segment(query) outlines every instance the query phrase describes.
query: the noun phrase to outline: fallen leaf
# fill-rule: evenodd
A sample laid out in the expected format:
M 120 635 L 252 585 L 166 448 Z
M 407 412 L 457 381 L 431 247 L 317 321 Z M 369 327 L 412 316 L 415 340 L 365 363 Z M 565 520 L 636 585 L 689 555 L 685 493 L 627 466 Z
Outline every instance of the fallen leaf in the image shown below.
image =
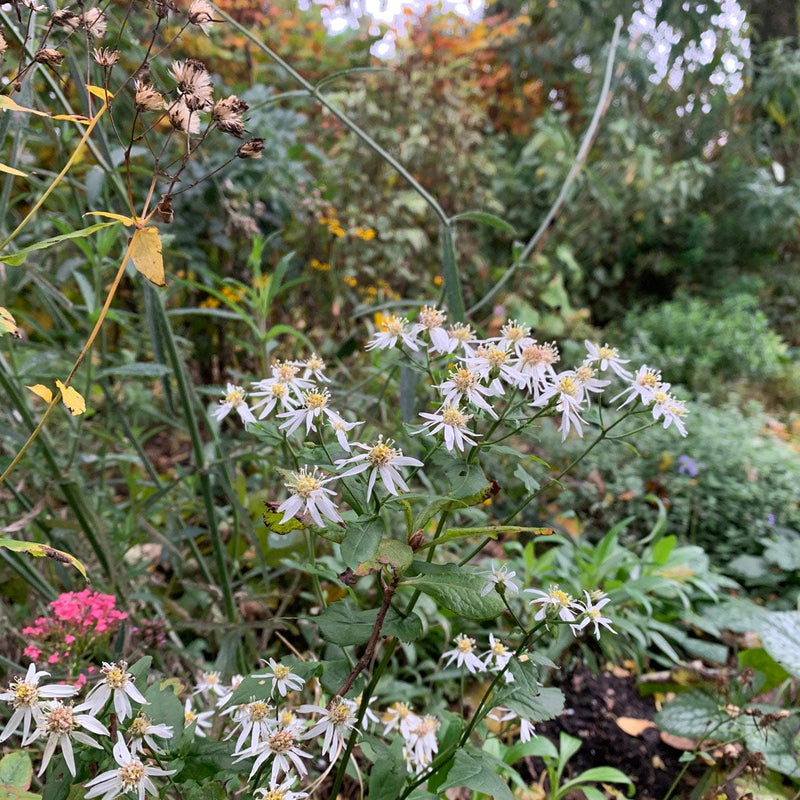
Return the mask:
M 16 338 L 20 338 L 20 333 L 14 318 L 6 308 L 0 306 L 0 335 L 7 333 L 11 333 Z
M 63 402 L 73 416 L 77 416 L 86 412 L 86 404 L 84 398 L 78 391 L 71 387 L 65 386 L 60 380 L 56 380 L 56 385 L 61 393 Z
M 27 388 L 46 402 L 48 403 L 52 402 L 52 391 L 47 387 L 41 384 L 37 384 L 32 386 L 25 386 Z
M 136 230 L 133 235 L 130 255 L 136 269 L 157 286 L 165 285 L 161 240 L 157 228 L 149 227 Z
M 0 163 L 0 172 L 17 176 L 22 177 L 27 177 L 27 173 L 23 172 L 19 170 L 4 164 Z
M 669 746 L 679 750 L 691 751 L 696 748 L 697 742 L 689 738 L 673 735 L 662 731 L 660 734 L 661 741 Z
M 628 717 L 617 717 L 616 722 L 617 726 L 627 734 L 631 736 L 638 736 L 647 729 L 655 727 L 655 723 L 651 720 Z

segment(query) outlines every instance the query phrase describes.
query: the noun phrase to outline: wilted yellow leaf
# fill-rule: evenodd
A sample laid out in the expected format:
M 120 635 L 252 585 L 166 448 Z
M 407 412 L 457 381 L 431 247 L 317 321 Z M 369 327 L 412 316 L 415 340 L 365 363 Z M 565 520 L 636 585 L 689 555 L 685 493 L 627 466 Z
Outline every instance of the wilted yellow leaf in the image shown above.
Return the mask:
M 38 396 L 43 399 L 49 404 L 52 400 L 52 391 L 47 387 L 41 384 L 37 384 L 32 386 L 26 386 L 28 389 Z
M 135 268 L 153 283 L 159 286 L 165 285 L 161 240 L 157 228 L 149 227 L 136 230 L 133 235 L 131 250 L 131 255 Z
M 22 177 L 27 177 L 27 173 L 21 171 L 1 163 L 0 164 L 0 172 Z
M 0 335 L 7 333 L 11 333 L 15 338 L 19 338 L 20 335 L 19 330 L 13 317 L 7 309 L 3 307 L 0 307 Z
M 82 216 L 92 215 L 110 218 L 123 223 L 127 227 L 134 225 L 134 220 L 130 217 L 114 213 L 102 211 L 91 211 L 86 213 Z
M 47 113 L 34 109 L 21 106 L 18 104 L 11 98 L 3 94 L 0 98 L 0 109 L 22 112 L 30 113 L 41 116 L 51 116 Z
M 69 410 L 74 417 L 84 413 L 86 409 L 86 404 L 82 395 L 73 388 L 64 385 L 60 380 L 56 380 L 56 386 L 60 391 L 62 396 L 62 400 L 64 404 Z
M 103 87 L 87 84 L 86 88 L 92 95 L 96 96 L 105 101 L 114 97 L 113 93 L 112 93 Z
M 639 736 L 643 731 L 656 726 L 652 720 L 627 717 L 618 717 L 616 721 L 617 726 L 627 734 L 631 736 Z
M 35 557 L 46 557 L 51 558 L 62 563 L 70 564 L 80 571 L 84 578 L 87 578 L 86 570 L 83 564 L 75 557 L 68 553 L 39 543 L 19 541 L 7 538 L 0 538 L 0 547 L 8 549 L 16 552 L 26 553 Z

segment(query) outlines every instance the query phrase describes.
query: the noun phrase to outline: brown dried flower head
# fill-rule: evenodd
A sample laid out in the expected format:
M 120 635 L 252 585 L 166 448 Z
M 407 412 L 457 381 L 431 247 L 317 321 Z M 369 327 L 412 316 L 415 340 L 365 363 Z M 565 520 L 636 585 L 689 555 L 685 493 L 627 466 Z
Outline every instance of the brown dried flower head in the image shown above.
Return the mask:
M 161 110 L 165 107 L 165 101 L 163 95 L 156 90 L 150 85 L 138 80 L 135 83 L 135 104 L 137 111 L 142 112 Z
M 179 94 L 189 109 L 196 110 L 208 107 L 211 103 L 213 85 L 210 75 L 203 64 L 195 59 L 189 58 L 184 61 L 174 61 L 169 71 L 176 82 Z
M 0 33 L 0 57 L 4 54 L 8 47 L 8 44 L 1 31 Z
M 110 68 L 119 61 L 119 53 L 117 50 L 109 48 L 94 48 L 92 53 L 94 59 L 97 64 L 104 68 Z
M 213 9 L 206 0 L 193 0 L 188 11 L 188 18 L 190 23 L 197 25 L 207 34 L 212 24 L 219 21 L 213 17 Z
M 200 128 L 200 122 L 197 110 L 189 107 L 182 97 L 169 107 L 169 119 L 173 128 L 181 132 L 191 134 L 198 133 Z
M 53 67 L 57 67 L 62 63 L 64 56 L 58 50 L 51 48 L 42 48 L 37 51 L 34 57 L 34 61 Z
M 105 14 L 98 8 L 93 8 L 80 15 L 79 24 L 90 36 L 97 39 L 101 39 L 105 35 L 107 28 L 107 19 Z
M 79 15 L 67 9 L 59 9 L 54 12 L 51 17 L 51 23 L 55 26 L 66 27 L 74 31 L 79 25 Z
M 264 138 L 251 138 L 240 146 L 237 151 L 237 157 L 244 159 L 252 158 L 253 159 L 261 158 L 264 145 Z
M 212 118 L 217 124 L 218 129 L 224 133 L 230 134 L 240 138 L 243 136 L 245 128 L 241 117 L 249 108 L 248 104 L 234 95 L 228 97 L 220 100 L 213 106 L 212 113 Z

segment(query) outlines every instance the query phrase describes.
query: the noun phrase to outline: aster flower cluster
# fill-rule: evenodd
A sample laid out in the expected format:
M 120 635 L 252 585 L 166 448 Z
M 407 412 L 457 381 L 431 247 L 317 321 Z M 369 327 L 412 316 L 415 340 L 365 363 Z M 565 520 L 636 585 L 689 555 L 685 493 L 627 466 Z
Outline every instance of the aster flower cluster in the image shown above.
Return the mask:
M 49 615 L 39 617 L 30 625 L 23 627 L 22 633 L 29 642 L 22 653 L 33 661 L 45 660 L 50 665 L 67 661 L 75 662 L 95 645 L 107 641 L 110 635 L 116 632 L 127 614 L 115 608 L 116 598 L 112 595 L 107 595 L 87 589 L 82 591 L 63 593 L 50 604 L 51 611 Z

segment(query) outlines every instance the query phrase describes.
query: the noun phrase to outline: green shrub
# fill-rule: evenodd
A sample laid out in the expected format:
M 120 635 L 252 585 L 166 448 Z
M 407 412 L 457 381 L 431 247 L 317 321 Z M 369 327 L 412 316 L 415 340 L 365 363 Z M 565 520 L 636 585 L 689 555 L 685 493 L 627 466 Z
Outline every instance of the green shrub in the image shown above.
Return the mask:
M 623 332 L 630 345 L 627 349 L 637 350 L 645 360 L 657 358 L 665 375 L 673 382 L 682 384 L 699 393 L 709 393 L 724 380 L 746 379 L 753 381 L 773 380 L 781 374 L 787 354 L 787 347 L 780 337 L 771 330 L 766 315 L 759 309 L 756 297 L 740 294 L 715 302 L 684 296 L 644 311 L 629 314 L 623 322 Z

